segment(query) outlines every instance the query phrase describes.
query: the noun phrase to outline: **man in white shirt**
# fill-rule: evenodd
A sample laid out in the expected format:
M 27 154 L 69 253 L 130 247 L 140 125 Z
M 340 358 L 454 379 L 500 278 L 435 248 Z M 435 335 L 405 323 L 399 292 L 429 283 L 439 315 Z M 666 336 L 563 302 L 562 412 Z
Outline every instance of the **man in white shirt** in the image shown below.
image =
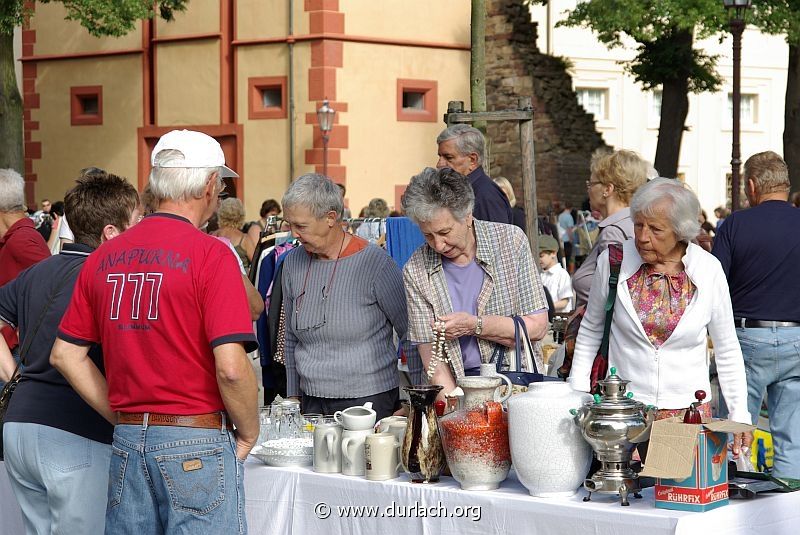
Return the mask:
M 550 236 L 542 234 L 539 238 L 539 263 L 542 270 L 541 279 L 543 284 L 547 289 L 553 301 L 556 312 L 564 312 L 573 310 L 574 298 L 570 275 L 561 265 L 558 261 L 556 253 L 559 247 L 557 240 Z

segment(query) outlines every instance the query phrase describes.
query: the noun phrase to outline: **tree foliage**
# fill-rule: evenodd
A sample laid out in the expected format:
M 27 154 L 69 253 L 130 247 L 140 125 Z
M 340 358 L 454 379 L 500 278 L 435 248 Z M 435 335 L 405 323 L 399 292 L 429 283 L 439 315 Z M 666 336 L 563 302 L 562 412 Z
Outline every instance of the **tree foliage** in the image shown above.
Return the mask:
M 139 20 L 152 17 L 157 15 L 166 20 L 173 20 L 174 12 L 185 10 L 188 0 L 37 0 L 43 4 L 59 1 L 67 11 L 67 19 L 80 23 L 93 36 L 120 36 L 132 31 Z M 13 32 L 14 27 L 21 25 L 30 14 L 23 0 L 0 0 L 0 32 L 8 34 Z
M 675 79 L 688 77 L 688 87 L 691 92 L 715 91 L 721 82 L 716 70 L 717 58 L 694 48 L 675 48 L 674 41 L 677 34 L 691 33 L 695 41 L 707 38 L 727 28 L 728 17 L 720 0 L 593 0 L 578 3 L 557 26 L 580 27 L 591 29 L 602 43 L 611 48 L 624 46 L 625 37 L 636 41 L 636 57 L 626 64 L 626 69 L 644 89 L 652 89 Z M 546 4 L 548 0 L 529 0 L 535 4 Z

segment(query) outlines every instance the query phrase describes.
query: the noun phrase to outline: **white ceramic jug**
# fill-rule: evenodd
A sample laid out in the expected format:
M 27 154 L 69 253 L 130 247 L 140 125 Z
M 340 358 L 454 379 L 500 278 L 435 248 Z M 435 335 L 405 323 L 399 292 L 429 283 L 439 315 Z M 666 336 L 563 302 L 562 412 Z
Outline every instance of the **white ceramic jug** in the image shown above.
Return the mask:
M 326 473 L 339 473 L 342 469 L 342 465 L 341 444 L 343 431 L 342 426 L 331 418 L 328 418 L 316 424 L 314 431 L 314 449 L 313 468 L 315 472 Z

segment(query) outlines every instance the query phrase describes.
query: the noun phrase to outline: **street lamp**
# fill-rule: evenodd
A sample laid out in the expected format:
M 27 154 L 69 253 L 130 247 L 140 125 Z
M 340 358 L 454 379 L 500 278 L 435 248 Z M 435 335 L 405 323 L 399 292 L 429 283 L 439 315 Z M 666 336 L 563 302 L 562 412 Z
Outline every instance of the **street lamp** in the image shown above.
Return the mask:
M 317 109 L 317 114 L 318 124 L 322 135 L 323 145 L 323 173 L 326 177 L 328 174 L 328 150 L 329 134 L 332 129 L 334 122 L 334 118 L 336 111 L 330 107 L 327 99 L 325 99 L 321 108 Z
M 740 145 L 741 72 L 741 44 L 742 36 L 745 26 L 745 15 L 751 4 L 751 0 L 723 0 L 724 7 L 729 10 L 730 22 L 730 29 L 733 39 L 733 85 L 732 106 L 733 110 L 732 119 L 732 158 L 731 162 L 732 170 L 732 188 L 731 197 L 732 211 L 738 210 L 740 206 L 740 166 L 741 162 Z

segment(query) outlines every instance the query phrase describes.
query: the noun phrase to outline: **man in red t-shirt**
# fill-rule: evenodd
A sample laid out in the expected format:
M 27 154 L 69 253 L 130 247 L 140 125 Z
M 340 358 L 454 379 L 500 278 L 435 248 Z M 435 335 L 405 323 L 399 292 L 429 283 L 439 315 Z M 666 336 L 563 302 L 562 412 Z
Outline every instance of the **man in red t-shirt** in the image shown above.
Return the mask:
M 50 251 L 41 235 L 37 232 L 31 219 L 27 217 L 25 210 L 24 191 L 24 180 L 18 172 L 12 169 L 0 169 L 0 287 L 16 278 L 19 273 L 40 261 L 50 256 Z M 9 326 L 5 326 L 0 330 L 9 348 L 15 348 L 18 343 L 16 331 Z
M 160 200 L 159 209 L 122 235 L 100 246 L 87 260 L 79 276 L 70 305 L 62 321 L 50 361 L 97 411 L 116 424 L 105 533 L 121 534 L 168 533 L 180 527 L 181 532 L 214 533 L 246 533 L 244 515 L 243 462 L 259 435 L 256 377 L 245 352 L 256 348 L 246 294 L 235 258 L 224 243 L 197 230 L 215 211 L 225 176 L 239 176 L 224 165 L 224 155 L 217 141 L 205 134 L 184 130 L 164 134 L 152 152 L 151 191 Z M 88 343 L 102 343 L 107 383 L 87 355 Z

